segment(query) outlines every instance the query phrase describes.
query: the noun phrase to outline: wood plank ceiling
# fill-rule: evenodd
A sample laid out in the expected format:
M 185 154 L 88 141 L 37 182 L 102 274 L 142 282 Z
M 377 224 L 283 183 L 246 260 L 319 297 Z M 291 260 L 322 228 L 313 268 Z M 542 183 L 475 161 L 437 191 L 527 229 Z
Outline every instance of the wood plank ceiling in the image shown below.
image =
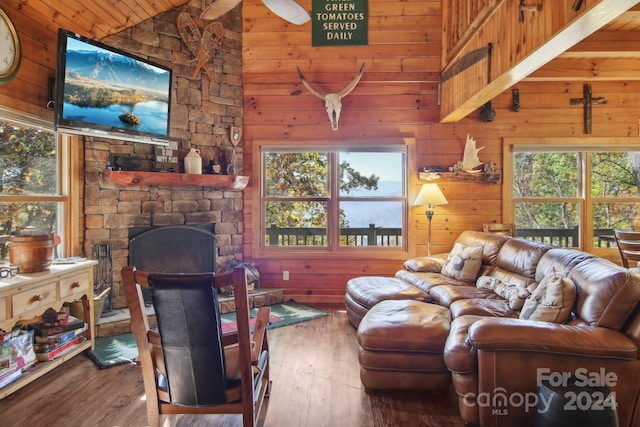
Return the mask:
M 544 60 L 545 66 L 530 67 L 522 74 L 499 81 L 490 88 L 486 84 L 448 106 L 443 113 L 444 121 L 457 121 L 518 81 L 525 79 L 529 81 L 589 81 L 601 79 L 614 80 L 639 80 L 640 74 L 640 6 L 636 5 L 625 12 L 612 17 L 594 33 L 583 36 L 584 40 Z M 59 26 L 100 41 L 111 34 L 118 33 L 156 15 L 186 4 L 190 0 L 57 0 L 53 1 L 19 1 L 16 8 L 43 29 L 43 33 L 56 33 Z M 506 0 L 472 0 L 484 7 L 498 8 Z M 592 8 L 612 0 L 585 0 L 586 8 Z M 467 32 L 479 33 L 485 27 L 479 22 L 475 28 L 471 24 L 465 28 Z M 531 0 L 526 3 L 550 4 L 559 0 Z M 456 56 L 450 56 L 449 61 L 443 58 L 443 69 L 451 65 Z M 444 6 L 446 20 L 447 13 L 455 14 L 462 9 L 453 6 L 448 13 Z M 216 0 L 202 0 L 205 6 Z M 469 18 L 453 16 L 452 21 Z M 522 64 L 528 59 L 524 57 L 519 60 Z M 565 3 L 570 0 L 560 0 Z
M 186 4 L 190 0 L 55 0 L 51 1 L 20 1 L 17 10 L 28 17 L 35 23 L 39 24 L 44 31 L 50 31 L 57 35 L 58 28 L 64 28 L 90 38 L 100 40 L 134 26 L 145 20 L 167 11 Z

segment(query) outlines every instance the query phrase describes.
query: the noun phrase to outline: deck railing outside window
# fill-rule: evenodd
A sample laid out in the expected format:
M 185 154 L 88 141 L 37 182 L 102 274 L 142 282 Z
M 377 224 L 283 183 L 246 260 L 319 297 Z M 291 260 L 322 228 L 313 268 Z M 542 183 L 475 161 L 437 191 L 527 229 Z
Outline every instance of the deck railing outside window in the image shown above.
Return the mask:
M 398 228 L 390 228 L 378 227 L 374 224 L 370 224 L 369 227 L 357 228 L 346 227 L 340 229 L 340 235 L 341 243 L 345 246 L 402 246 L 402 230 Z M 326 228 L 311 228 L 279 227 L 272 224 L 266 231 L 268 246 L 327 246 Z M 516 229 L 516 236 L 529 240 L 561 247 L 573 248 L 579 246 L 579 232 L 577 227 L 569 229 Z M 615 247 L 614 234 L 612 229 L 593 229 L 594 247 L 603 248 Z
M 374 224 L 369 224 L 369 227 L 356 228 L 352 227 L 344 227 L 340 229 L 340 238 L 343 246 L 380 246 L 393 247 L 402 246 L 402 228 L 390 228 L 378 227 Z M 308 228 L 286 227 L 279 227 L 275 225 L 272 225 L 266 230 L 268 246 L 327 246 L 327 241 L 326 228 Z

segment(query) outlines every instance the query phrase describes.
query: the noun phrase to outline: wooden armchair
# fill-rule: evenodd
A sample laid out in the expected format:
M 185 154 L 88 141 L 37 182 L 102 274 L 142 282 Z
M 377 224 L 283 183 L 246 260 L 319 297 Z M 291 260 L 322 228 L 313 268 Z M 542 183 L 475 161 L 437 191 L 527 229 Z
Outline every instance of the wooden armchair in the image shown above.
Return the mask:
M 615 241 L 620 253 L 623 266 L 626 268 L 635 268 L 640 260 L 640 231 L 620 230 L 614 230 Z
M 125 266 L 121 271 L 123 284 L 131 317 L 132 327 L 137 343 L 145 390 L 149 426 L 160 426 L 161 414 L 242 414 L 244 427 L 256 426 L 260 417 L 267 408 L 266 399 L 270 387 L 267 327 L 270 311 L 268 307 L 259 308 L 253 332 L 251 334 L 245 269 L 241 267 L 227 273 L 192 273 L 184 274 L 143 272 Z M 222 333 L 217 288 L 232 284 L 236 308 L 237 331 Z M 142 286 L 150 288 L 158 326 L 157 330 L 150 329 L 141 290 Z M 237 367 L 236 373 L 232 367 L 235 363 Z

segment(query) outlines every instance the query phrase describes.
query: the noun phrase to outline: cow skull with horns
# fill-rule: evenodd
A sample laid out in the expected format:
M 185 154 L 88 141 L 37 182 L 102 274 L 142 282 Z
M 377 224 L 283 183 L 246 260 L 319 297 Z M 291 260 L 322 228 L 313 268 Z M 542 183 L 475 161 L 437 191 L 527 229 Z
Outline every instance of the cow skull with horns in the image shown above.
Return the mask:
M 350 93 L 356 86 L 359 82 L 364 72 L 365 64 L 362 64 L 358 74 L 356 76 L 344 89 L 337 93 L 331 93 L 324 95 L 314 88 L 305 78 L 301 70 L 297 67 L 298 74 L 305 87 L 315 96 L 325 101 L 325 107 L 333 131 L 338 131 L 338 124 L 342 107 L 342 99 Z

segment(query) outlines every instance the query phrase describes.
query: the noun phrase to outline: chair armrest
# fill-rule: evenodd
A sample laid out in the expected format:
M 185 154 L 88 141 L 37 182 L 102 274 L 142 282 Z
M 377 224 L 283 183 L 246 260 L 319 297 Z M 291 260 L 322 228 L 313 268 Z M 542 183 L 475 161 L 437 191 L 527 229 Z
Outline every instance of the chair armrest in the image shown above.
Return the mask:
M 234 331 L 223 332 L 221 335 L 222 341 L 221 341 L 223 346 L 226 346 L 238 343 L 238 334 L 237 330 L 232 330 Z
M 256 319 L 252 339 L 251 363 L 257 366 L 260 354 L 263 350 L 266 340 L 267 326 L 269 321 L 270 311 L 270 307 L 260 307 L 257 312 Z
M 469 329 L 469 340 L 472 346 L 480 350 L 512 350 L 533 351 L 543 353 L 554 353 L 566 355 L 575 355 L 633 360 L 638 358 L 638 349 L 635 343 L 619 331 L 601 327 L 579 326 L 516 319 L 496 318 L 487 318 L 474 323 Z

